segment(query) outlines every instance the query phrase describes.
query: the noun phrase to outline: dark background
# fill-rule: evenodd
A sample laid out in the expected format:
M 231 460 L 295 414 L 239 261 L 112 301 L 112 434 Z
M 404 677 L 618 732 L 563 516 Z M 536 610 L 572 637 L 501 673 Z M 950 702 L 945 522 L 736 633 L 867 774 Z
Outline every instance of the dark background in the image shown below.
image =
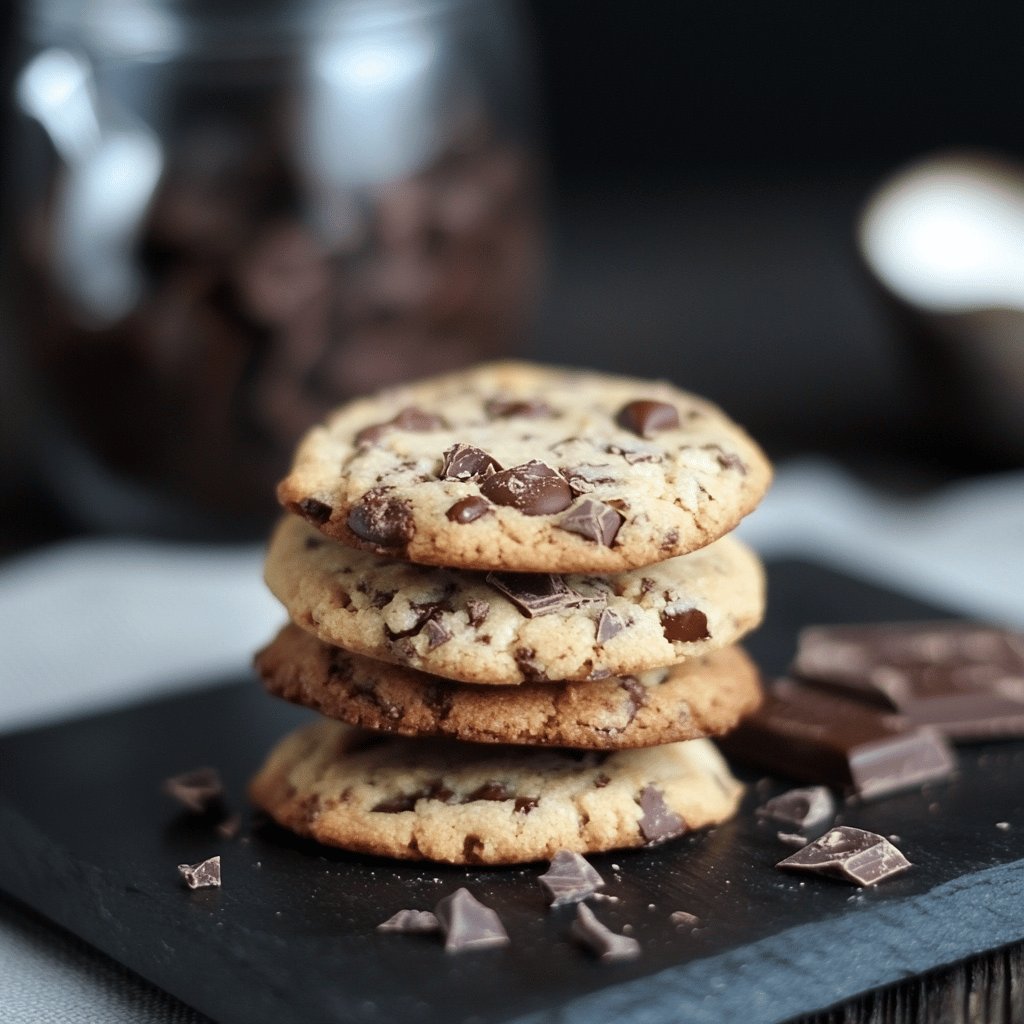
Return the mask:
M 1024 6 L 1014 0 L 969 4 L 862 2 L 688 4 L 658 0 L 629 4 L 576 0 L 534 0 L 525 6 L 533 26 L 550 174 L 550 260 L 532 353 L 550 361 L 587 364 L 644 375 L 665 375 L 720 402 L 779 458 L 802 452 L 826 452 L 891 484 L 926 484 L 1014 463 L 1014 458 L 922 417 L 916 380 L 900 337 L 857 261 L 852 232 L 858 209 L 882 176 L 905 162 L 938 150 L 968 146 L 1024 159 Z M 38 498 L 10 431 L 10 412 L 0 412 L 0 512 L 32 522 L 25 537 L 67 528 L 61 511 Z M 16 9 L 7 1 L 1 12 L 5 96 L 16 57 Z

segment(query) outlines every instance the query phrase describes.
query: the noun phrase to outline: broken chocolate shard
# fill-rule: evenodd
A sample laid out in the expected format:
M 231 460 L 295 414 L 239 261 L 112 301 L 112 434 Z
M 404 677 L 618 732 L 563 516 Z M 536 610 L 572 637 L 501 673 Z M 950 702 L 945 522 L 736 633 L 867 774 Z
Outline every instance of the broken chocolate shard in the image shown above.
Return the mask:
M 475 899 L 466 888 L 460 888 L 454 893 L 442 899 L 435 908 L 435 914 L 445 937 L 445 952 L 452 953 L 490 948 L 507 945 L 510 940 L 496 912 Z
M 522 614 L 530 618 L 565 610 L 604 606 L 605 599 L 601 597 L 588 597 L 570 588 L 562 577 L 549 574 L 504 573 L 490 572 L 485 578 L 487 583 L 508 598 Z
M 792 789 L 769 800 L 755 812 L 760 816 L 799 829 L 812 830 L 831 821 L 835 815 L 835 803 L 830 791 L 824 785 L 802 788 Z
M 448 426 L 441 417 L 426 412 L 416 407 L 405 407 L 392 420 L 382 423 L 370 425 L 361 429 L 355 436 L 355 445 L 363 446 L 376 444 L 389 430 L 394 429 L 416 432 L 425 432 L 443 428 Z
M 333 511 L 330 505 L 314 498 L 306 497 L 296 503 L 295 508 L 299 515 L 315 525 L 321 525 L 329 519 Z
M 804 871 L 835 878 L 863 887 L 872 886 L 908 869 L 911 865 L 905 856 L 883 836 L 867 831 L 844 825 L 832 829 L 819 839 L 776 864 L 781 869 Z
M 642 813 L 638 821 L 638 826 L 647 846 L 657 845 L 683 834 L 687 829 L 686 822 L 666 805 L 662 791 L 655 786 L 649 785 L 641 791 L 638 801 Z
M 480 483 L 481 494 L 495 504 L 514 508 L 526 515 L 533 516 L 551 514 L 563 511 L 571 505 L 574 495 L 568 482 L 554 469 L 541 461 L 533 460 L 522 465 L 503 470 L 483 478 Z
M 452 479 L 462 481 L 478 480 L 502 470 L 500 463 L 484 450 L 469 444 L 457 443 L 443 452 L 441 469 L 439 475 L 441 479 Z
M 377 488 L 367 492 L 351 509 L 347 518 L 347 526 L 358 538 L 384 548 L 403 547 L 413 536 L 413 518 L 408 502 L 390 495 L 385 488 Z
M 218 855 L 192 865 L 186 864 L 178 864 L 178 870 L 189 889 L 210 888 L 221 887 L 221 859 Z
M 441 927 L 436 915 L 429 911 L 409 909 L 402 909 L 385 921 L 376 926 L 376 930 L 384 933 L 407 934 L 428 934 L 440 931 Z
M 218 772 L 214 767 L 200 767 L 167 779 L 163 782 L 162 791 L 172 797 L 186 809 L 195 814 L 222 814 L 224 810 L 224 788 Z
M 660 613 L 660 619 L 664 635 L 670 642 L 695 642 L 711 638 L 705 613 L 698 609 L 692 608 L 677 610 L 667 608 Z
M 955 768 L 955 758 L 947 743 L 932 729 L 908 727 L 905 722 L 865 703 L 845 699 L 834 693 L 783 679 L 770 688 L 760 709 L 719 742 L 728 755 L 790 778 L 828 786 L 870 800 L 925 783 L 948 778 Z
M 457 501 L 447 509 L 446 516 L 449 521 L 464 525 L 475 521 L 489 512 L 492 506 L 486 499 L 476 496 L 468 496 Z
M 649 438 L 662 431 L 679 427 L 680 423 L 677 410 L 673 405 L 655 400 L 636 400 L 622 407 L 616 417 L 616 424 L 643 438 Z
M 688 927 L 693 928 L 700 927 L 701 922 L 699 917 L 691 913 L 684 911 L 675 911 L 670 914 L 670 922 L 678 927 Z
M 602 644 L 607 642 L 620 633 L 627 626 L 621 615 L 613 609 L 604 608 L 597 621 L 596 634 L 596 641 Z
M 547 897 L 551 908 L 582 901 L 604 887 L 605 882 L 595 868 L 578 853 L 564 849 L 556 852 L 550 863 L 548 871 L 538 877 L 538 882 Z
M 505 399 L 493 398 L 485 402 L 485 412 L 490 419 L 509 418 L 513 417 L 538 418 L 550 416 L 554 413 L 547 403 L 539 399 Z
M 578 903 L 577 915 L 570 928 L 570 937 L 589 951 L 603 962 L 610 962 L 635 959 L 640 953 L 639 941 L 631 937 L 613 932 L 602 923 L 597 918 L 586 904 Z
M 611 547 L 626 518 L 621 513 L 607 504 L 587 498 L 571 509 L 556 523 L 560 529 L 577 534 L 602 546 Z

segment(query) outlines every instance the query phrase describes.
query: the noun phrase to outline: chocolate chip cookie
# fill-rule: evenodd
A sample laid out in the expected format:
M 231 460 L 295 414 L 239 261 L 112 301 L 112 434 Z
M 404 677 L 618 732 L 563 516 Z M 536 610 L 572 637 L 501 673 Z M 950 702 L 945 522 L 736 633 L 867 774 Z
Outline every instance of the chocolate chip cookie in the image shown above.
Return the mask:
M 742 789 L 708 739 L 612 753 L 468 744 L 447 740 L 387 737 L 324 719 L 297 730 L 280 742 L 250 785 L 250 798 L 283 826 L 327 844 L 362 853 L 463 864 L 508 864 L 551 858 L 559 849 L 584 853 L 657 844 L 687 832 L 721 822 L 734 814 Z
M 256 668 L 270 693 L 353 725 L 403 736 L 449 736 L 462 741 L 601 749 L 624 749 L 722 735 L 759 706 L 760 691 L 757 669 L 743 651 L 735 646 L 670 667 L 650 670 L 638 675 L 575 683 L 487 687 L 456 683 L 412 669 L 391 665 L 328 645 L 290 624 L 256 658 Z
M 360 551 L 327 538 L 299 518 L 284 517 L 272 537 L 265 568 L 267 583 L 297 624 L 324 641 L 364 655 L 465 682 L 492 684 L 600 679 L 674 664 L 733 644 L 761 621 L 764 604 L 763 570 L 757 557 L 734 538 L 726 537 L 698 551 L 643 568 L 610 575 L 486 573 L 418 565 Z
M 727 533 L 761 501 L 771 478 L 770 466 L 758 446 L 715 406 L 667 383 L 511 362 L 490 364 L 390 390 L 344 406 L 301 442 L 291 472 L 278 488 L 280 503 L 327 535 L 355 548 L 428 565 L 524 572 L 616 572 L 691 552 Z

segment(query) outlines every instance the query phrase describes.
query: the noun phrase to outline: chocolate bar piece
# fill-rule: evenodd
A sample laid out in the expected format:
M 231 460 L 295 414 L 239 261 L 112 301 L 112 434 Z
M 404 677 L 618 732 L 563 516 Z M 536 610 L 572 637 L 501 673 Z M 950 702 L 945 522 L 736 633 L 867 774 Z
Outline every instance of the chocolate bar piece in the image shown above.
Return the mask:
M 849 826 L 838 826 L 807 846 L 781 861 L 776 866 L 782 869 L 804 871 L 836 878 L 863 887 L 872 886 L 912 867 L 905 856 L 883 836 Z
M 759 712 L 744 721 L 733 733 L 719 741 L 729 755 L 787 777 L 830 786 L 869 800 L 950 776 L 955 766 L 954 756 L 946 741 L 933 730 L 908 726 L 900 717 L 829 692 L 786 679 L 775 682 Z
M 1024 635 L 967 622 L 934 622 L 810 627 L 801 632 L 793 672 L 802 678 L 817 685 L 838 689 L 849 696 L 899 712 L 911 724 L 933 726 L 951 739 L 972 740 L 999 737 L 1024 737 Z

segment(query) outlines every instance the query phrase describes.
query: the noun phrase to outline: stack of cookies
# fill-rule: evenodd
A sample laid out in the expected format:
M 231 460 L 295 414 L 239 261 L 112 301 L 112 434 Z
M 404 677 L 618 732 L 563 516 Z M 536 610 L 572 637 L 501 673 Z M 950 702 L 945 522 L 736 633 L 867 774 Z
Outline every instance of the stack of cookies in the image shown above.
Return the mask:
M 761 449 L 713 405 L 664 383 L 502 362 L 397 388 L 346 405 L 304 439 L 278 495 L 289 512 L 270 540 L 265 577 L 292 620 L 255 661 L 268 691 L 326 716 L 283 739 L 250 785 L 252 800 L 288 829 L 352 851 L 467 864 L 504 864 L 549 858 L 559 849 L 588 852 L 653 844 L 730 817 L 741 791 L 708 737 L 725 734 L 761 702 L 757 671 L 737 643 L 763 617 L 763 569 L 755 556 L 727 533 L 759 503 L 771 476 Z

